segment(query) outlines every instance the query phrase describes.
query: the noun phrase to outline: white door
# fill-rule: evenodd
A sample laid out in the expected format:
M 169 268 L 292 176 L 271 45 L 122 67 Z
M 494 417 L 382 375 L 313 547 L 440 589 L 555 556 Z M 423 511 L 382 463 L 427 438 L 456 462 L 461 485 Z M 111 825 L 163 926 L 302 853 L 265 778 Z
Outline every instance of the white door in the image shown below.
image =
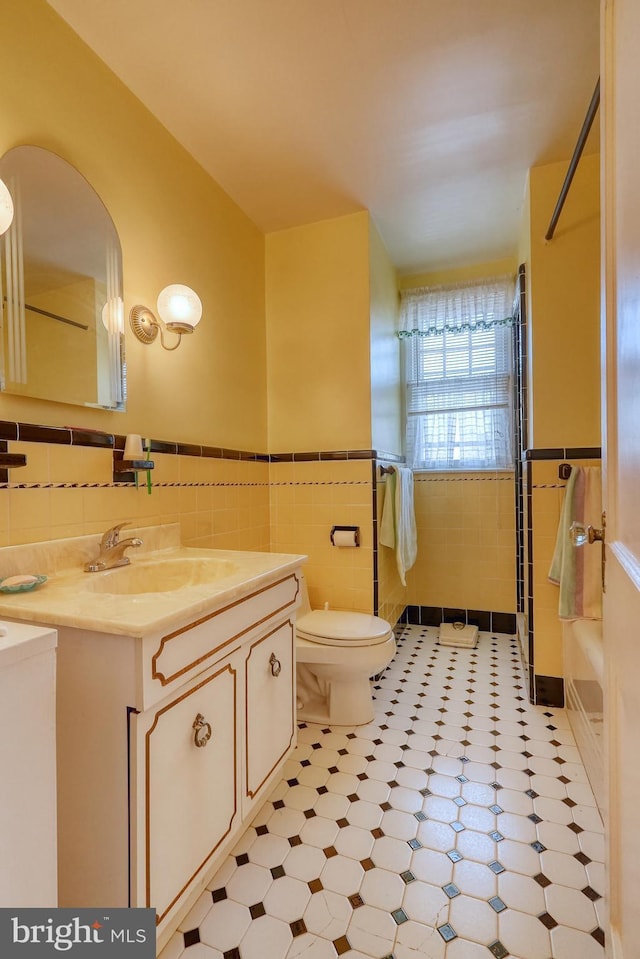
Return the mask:
M 607 678 L 605 701 L 608 783 L 608 808 L 606 819 L 611 933 L 607 942 L 607 955 L 616 959 L 636 959 L 640 954 L 640 402 L 640 5 L 636 0 L 603 0 L 602 108 L 604 281 L 605 333 L 604 394 L 605 398 L 603 459 L 607 516 L 606 583 L 603 622 Z

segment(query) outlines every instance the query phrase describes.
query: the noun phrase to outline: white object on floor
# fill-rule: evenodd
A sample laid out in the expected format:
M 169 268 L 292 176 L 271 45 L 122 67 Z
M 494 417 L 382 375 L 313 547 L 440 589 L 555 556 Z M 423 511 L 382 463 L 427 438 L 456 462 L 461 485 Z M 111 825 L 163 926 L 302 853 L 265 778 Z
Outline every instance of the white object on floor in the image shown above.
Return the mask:
M 478 627 L 474 625 L 467 625 L 457 622 L 451 623 L 441 623 L 439 631 L 439 641 L 440 645 L 467 648 L 474 648 L 477 646 L 479 633 Z

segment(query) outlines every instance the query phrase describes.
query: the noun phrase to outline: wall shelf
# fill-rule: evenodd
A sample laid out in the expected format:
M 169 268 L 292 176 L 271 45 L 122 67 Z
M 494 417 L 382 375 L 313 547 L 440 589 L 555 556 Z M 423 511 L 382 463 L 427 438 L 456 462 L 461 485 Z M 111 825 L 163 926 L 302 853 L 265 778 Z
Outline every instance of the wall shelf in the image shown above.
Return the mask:
M 114 472 L 118 473 L 127 472 L 146 471 L 154 468 L 154 462 L 150 460 L 116 460 L 114 456 Z
M 25 454 L 13 454 L 5 452 L 0 452 L 0 469 L 9 469 L 23 467 L 27 465 L 27 458 Z
M 132 483 L 136 481 L 136 477 L 139 472 L 146 472 L 154 469 L 154 461 L 142 459 L 128 460 L 123 459 L 123 452 L 118 450 L 114 450 L 113 457 L 113 481 L 116 483 Z

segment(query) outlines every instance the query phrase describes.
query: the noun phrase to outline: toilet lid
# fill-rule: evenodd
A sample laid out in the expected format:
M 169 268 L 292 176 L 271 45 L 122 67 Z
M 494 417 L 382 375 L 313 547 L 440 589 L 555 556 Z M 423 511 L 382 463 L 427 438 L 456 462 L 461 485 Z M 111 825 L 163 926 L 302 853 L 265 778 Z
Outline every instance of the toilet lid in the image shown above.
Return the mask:
M 392 634 L 389 623 L 379 617 L 363 613 L 334 610 L 314 610 L 298 619 L 296 625 L 297 635 L 309 641 L 326 645 L 354 646 L 375 645 L 386 641 Z

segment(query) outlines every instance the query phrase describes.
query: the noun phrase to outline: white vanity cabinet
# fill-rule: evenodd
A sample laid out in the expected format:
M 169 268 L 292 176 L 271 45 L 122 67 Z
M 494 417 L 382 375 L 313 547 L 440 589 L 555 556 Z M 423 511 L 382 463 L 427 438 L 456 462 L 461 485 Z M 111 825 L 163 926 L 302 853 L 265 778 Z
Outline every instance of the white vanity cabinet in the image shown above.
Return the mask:
M 255 632 L 251 640 L 197 676 L 159 704 L 133 717 L 131 725 L 136 788 L 132 800 L 135 893 L 132 904 L 155 907 L 159 931 L 173 926 L 170 919 L 191 896 L 192 890 L 203 887 L 221 853 L 228 849 L 272 785 L 295 742 L 294 705 L 294 618 L 287 617 L 284 621 Z
M 158 949 L 163 946 L 270 791 L 295 743 L 295 610 L 299 600 L 299 567 L 291 563 L 254 584 L 178 625 L 137 637 L 60 627 L 58 676 L 59 888 L 61 906 L 150 906 L 157 910 Z

